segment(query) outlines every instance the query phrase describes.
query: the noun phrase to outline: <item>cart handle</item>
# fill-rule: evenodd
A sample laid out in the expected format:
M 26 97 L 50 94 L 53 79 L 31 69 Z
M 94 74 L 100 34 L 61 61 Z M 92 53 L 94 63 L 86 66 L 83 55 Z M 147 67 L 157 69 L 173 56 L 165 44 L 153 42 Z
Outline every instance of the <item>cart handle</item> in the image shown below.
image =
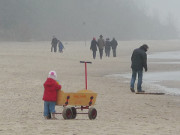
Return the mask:
M 87 63 L 92 64 L 92 62 L 84 61 L 80 61 L 80 63 Z
M 85 85 L 87 91 L 87 63 L 90 64 L 92 64 L 92 62 L 84 61 L 80 61 L 80 63 L 85 63 Z

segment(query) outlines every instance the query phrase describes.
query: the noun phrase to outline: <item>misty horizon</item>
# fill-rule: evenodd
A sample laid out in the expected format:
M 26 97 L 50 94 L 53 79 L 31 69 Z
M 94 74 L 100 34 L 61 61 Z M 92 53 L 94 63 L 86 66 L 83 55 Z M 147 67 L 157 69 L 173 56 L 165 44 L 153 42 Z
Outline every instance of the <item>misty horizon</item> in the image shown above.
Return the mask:
M 142 0 L 94 0 L 89 1 L 87 0 L 67 0 L 69 1 L 61 0 L 55 0 L 51 1 L 47 0 L 8 0 L 4 1 L 0 1 L 0 41 L 29 41 L 50 40 L 54 34 L 58 39 L 63 40 L 90 40 L 94 37 L 98 38 L 101 34 L 105 37 L 109 37 L 111 40 L 113 36 L 118 40 L 150 40 L 173 39 L 179 39 L 179 31 L 178 27 L 171 16 L 167 15 L 167 23 L 162 23 L 158 14 L 154 9 L 154 13 L 150 15 L 148 13 L 149 7 L 142 2 Z

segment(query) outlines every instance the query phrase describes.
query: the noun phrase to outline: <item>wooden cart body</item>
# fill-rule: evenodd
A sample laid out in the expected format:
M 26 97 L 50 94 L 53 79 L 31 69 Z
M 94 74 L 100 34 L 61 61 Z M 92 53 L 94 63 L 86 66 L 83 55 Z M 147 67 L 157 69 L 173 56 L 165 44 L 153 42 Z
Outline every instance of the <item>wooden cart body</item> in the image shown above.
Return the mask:
M 67 93 L 61 90 L 59 92 L 58 90 L 57 96 L 57 100 L 56 105 L 61 106 L 65 106 L 69 105 L 74 106 L 90 106 L 94 105 L 96 101 L 97 93 L 92 92 L 94 91 L 88 90 L 82 90 L 78 91 L 75 93 L 69 92 L 71 93 Z

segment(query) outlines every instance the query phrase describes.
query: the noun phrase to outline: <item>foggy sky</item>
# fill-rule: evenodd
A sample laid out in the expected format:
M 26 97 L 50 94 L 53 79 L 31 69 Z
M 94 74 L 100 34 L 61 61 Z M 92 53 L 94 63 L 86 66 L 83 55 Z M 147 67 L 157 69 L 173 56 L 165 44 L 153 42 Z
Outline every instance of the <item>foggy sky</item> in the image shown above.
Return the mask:
M 104 37 L 108 37 L 110 38 L 115 37 L 120 40 L 152 39 L 166 39 L 177 38 L 177 33 L 179 25 L 179 20 L 180 16 L 178 10 L 180 2 L 179 0 L 0 0 L 0 40 L 15 40 L 19 41 L 44 40 L 50 40 L 54 34 L 58 39 L 65 40 L 90 40 L 94 37 L 98 38 L 101 33 Z
M 159 16 L 161 20 L 163 23 L 167 23 L 167 18 L 169 14 L 171 15 L 174 20 L 176 25 L 177 25 L 179 29 L 180 27 L 180 7 L 179 9 L 180 4 L 180 0 L 136 0 L 134 1 L 138 2 L 141 6 L 142 7 L 147 9 L 147 13 L 152 16 L 154 11 L 157 11 L 159 14 Z

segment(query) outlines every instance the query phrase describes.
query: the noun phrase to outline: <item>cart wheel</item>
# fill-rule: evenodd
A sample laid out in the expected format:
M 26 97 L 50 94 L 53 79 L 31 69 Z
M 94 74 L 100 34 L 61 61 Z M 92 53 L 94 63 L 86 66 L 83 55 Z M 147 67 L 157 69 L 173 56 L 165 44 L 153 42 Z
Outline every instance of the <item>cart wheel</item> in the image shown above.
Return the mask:
M 72 115 L 72 119 L 75 119 L 77 115 L 77 112 L 75 107 L 71 107 Z
M 93 108 L 89 108 L 88 115 L 89 119 L 92 120 L 96 118 L 97 114 L 97 110 L 96 109 L 92 107 Z
M 67 107 L 66 106 L 63 110 L 62 115 L 64 119 L 71 119 L 72 117 L 72 113 L 71 108 Z

